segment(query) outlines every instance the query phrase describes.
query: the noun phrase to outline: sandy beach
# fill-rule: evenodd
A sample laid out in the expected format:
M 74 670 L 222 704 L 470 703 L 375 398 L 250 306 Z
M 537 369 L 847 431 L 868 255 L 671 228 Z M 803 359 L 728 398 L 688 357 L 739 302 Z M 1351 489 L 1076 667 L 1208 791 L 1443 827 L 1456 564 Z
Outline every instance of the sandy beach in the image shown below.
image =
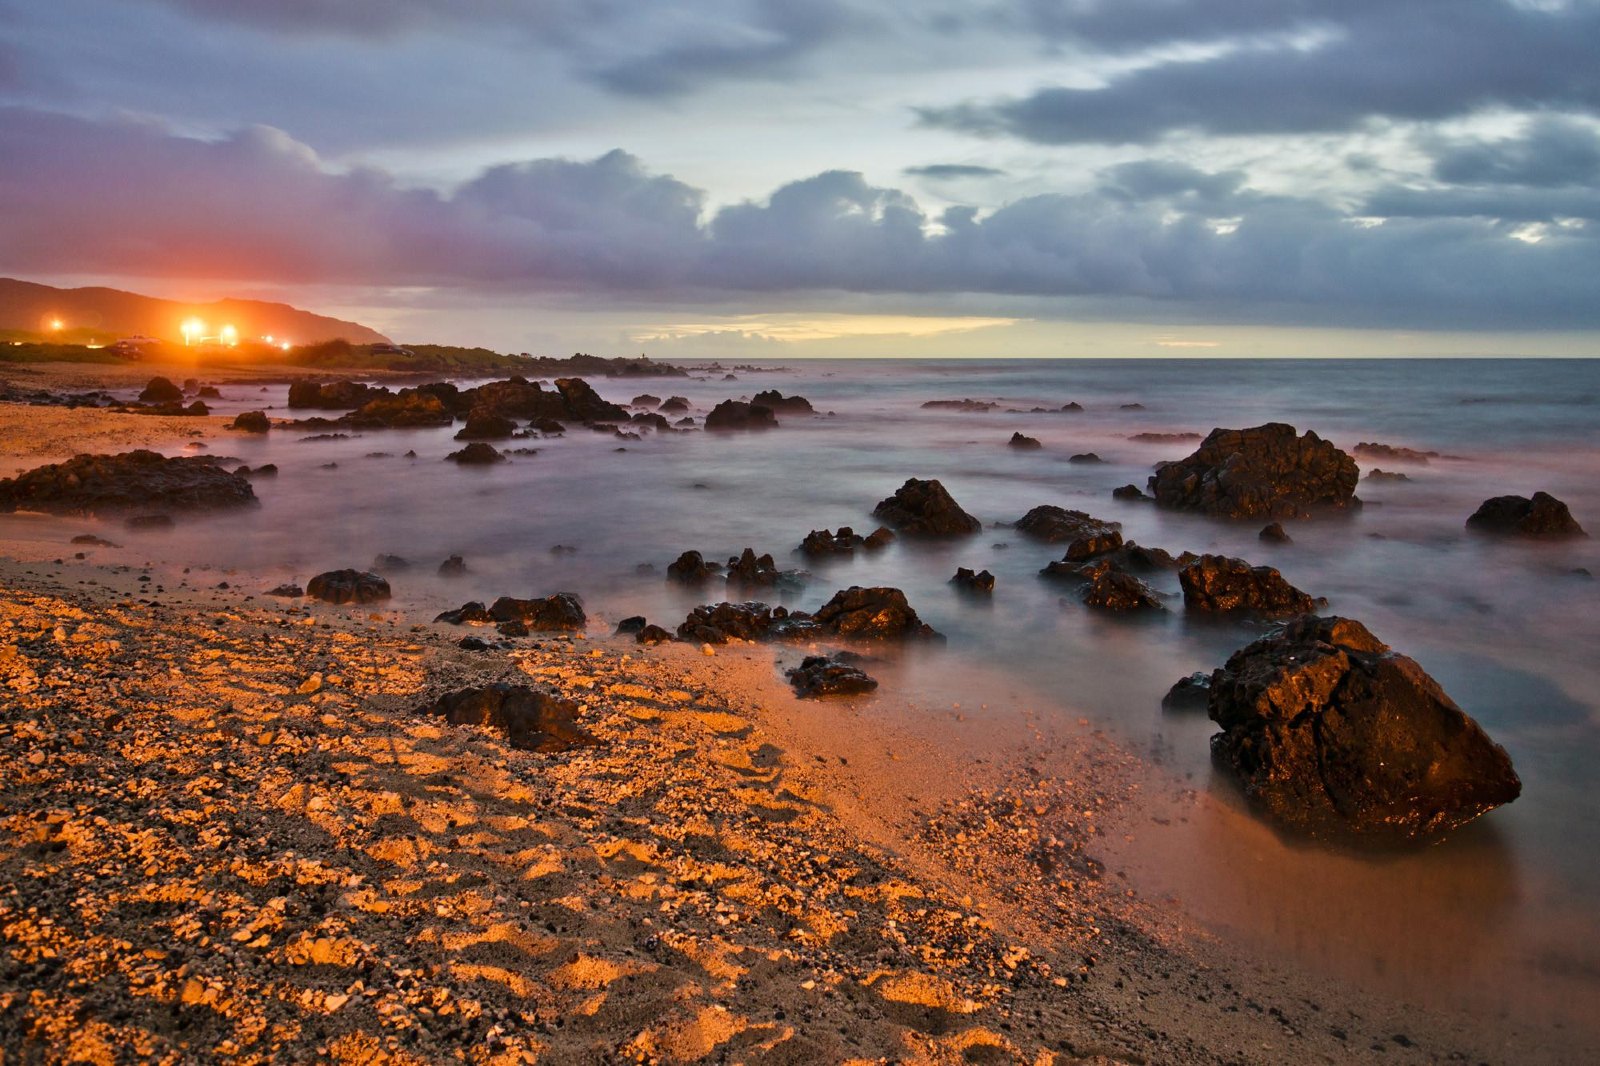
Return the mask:
M 1206 936 L 1163 900 L 1138 897 L 1104 864 L 1108 839 L 1132 834 L 1126 799 L 1142 788 L 1182 789 L 1085 720 L 998 733 L 963 715 L 913 715 L 888 691 L 861 701 L 798 701 L 775 665 L 799 651 L 752 644 L 639 646 L 596 617 L 585 634 L 520 638 L 509 650 L 465 651 L 461 631 L 403 610 L 266 598 L 263 577 L 150 558 L 145 548 L 69 546 L 8 517 L 0 542 L 0 1062 L 530 1062 L 1558 1062 L 1574 1051 L 1563 1034 L 1483 1029 L 1354 988 L 1284 971 Z M 172 419 L 10 404 L 0 407 L 0 476 L 79 452 L 225 453 L 230 434 L 219 417 Z M 419 710 L 444 691 L 509 679 L 573 699 L 597 745 L 551 755 L 517 750 L 489 728 L 451 725 Z M 31 388 L 76 389 L 133 383 L 89 367 L 31 368 L 8 379 Z

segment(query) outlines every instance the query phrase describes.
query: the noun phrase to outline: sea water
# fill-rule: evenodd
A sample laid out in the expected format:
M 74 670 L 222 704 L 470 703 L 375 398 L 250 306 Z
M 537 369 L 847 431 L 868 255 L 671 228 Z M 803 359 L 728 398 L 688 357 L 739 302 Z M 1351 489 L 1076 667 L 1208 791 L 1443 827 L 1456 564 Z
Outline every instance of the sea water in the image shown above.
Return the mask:
M 575 591 L 604 626 L 633 613 L 672 629 L 694 604 L 726 598 L 720 589 L 687 590 L 664 581 L 665 566 L 687 548 L 721 561 L 748 546 L 811 574 L 804 589 L 781 602 L 811 610 L 848 585 L 896 585 L 949 644 L 882 667 L 882 699 L 1006 718 L 1021 701 L 1041 720 L 1086 717 L 1147 760 L 1152 779 L 1113 860 L 1138 892 L 1165 899 L 1234 946 L 1438 1006 L 1511 1016 L 1526 1024 L 1591 1028 L 1600 990 L 1600 589 L 1600 547 L 1592 540 L 1548 544 L 1486 539 L 1466 531 L 1463 521 L 1488 496 L 1550 491 L 1600 535 L 1600 361 L 1265 360 L 916 361 L 806 361 L 759 371 L 696 370 L 691 377 L 592 380 L 605 399 L 627 404 L 636 393 L 688 396 L 698 422 L 717 401 L 771 388 L 808 397 L 816 416 L 781 416 L 779 430 L 731 434 L 645 432 L 636 442 L 574 426 L 564 437 L 499 443 L 538 451 L 486 469 L 446 463 L 454 429 L 367 431 L 336 441 L 284 429 L 213 444 L 252 466 L 273 461 L 281 474 L 254 482 L 263 505 L 252 513 L 184 523 L 171 534 L 116 534 L 154 559 L 237 569 L 261 588 L 394 552 L 417 565 L 391 577 L 399 604 L 433 612 L 471 600 Z M 1267 564 L 1418 662 L 1509 751 L 1524 782 L 1523 796 L 1436 846 L 1403 856 L 1358 857 L 1283 840 L 1252 817 L 1208 760 L 1206 717 L 1163 713 L 1160 697 L 1177 677 L 1214 667 L 1262 631 L 1260 623 L 1190 619 L 1175 595 L 1167 616 L 1133 623 L 1081 607 L 1072 588 L 1038 575 L 1064 548 L 1033 543 L 1006 526 L 1037 504 L 1054 504 L 1120 522 L 1128 539 L 1177 551 L 1220 552 Z M 1227 522 L 1111 499 L 1114 486 L 1145 483 L 1154 463 L 1188 455 L 1195 443 L 1140 444 L 1131 435 L 1254 426 L 1272 420 L 1314 431 L 1346 449 L 1368 440 L 1442 453 L 1424 465 L 1390 465 L 1410 482 L 1361 482 L 1363 508 L 1346 517 L 1287 523 L 1293 545 L 1259 542 L 1260 522 Z M 956 543 L 908 544 L 844 560 L 810 561 L 792 553 L 808 530 L 847 525 L 869 533 L 873 506 L 910 477 L 937 478 L 986 529 Z M 284 387 L 227 386 L 215 410 L 286 409 Z M 993 571 L 997 588 L 986 602 L 959 594 L 947 581 L 959 566 Z M 968 398 L 998 403 L 987 413 L 924 408 L 927 400 Z M 465 557 L 470 574 L 447 580 L 433 570 L 450 553 Z M 1018 430 L 1044 444 L 1035 452 L 1006 446 Z M 1074 465 L 1068 457 L 1090 451 L 1106 462 Z M 1162 592 L 1176 593 L 1175 577 L 1157 575 Z

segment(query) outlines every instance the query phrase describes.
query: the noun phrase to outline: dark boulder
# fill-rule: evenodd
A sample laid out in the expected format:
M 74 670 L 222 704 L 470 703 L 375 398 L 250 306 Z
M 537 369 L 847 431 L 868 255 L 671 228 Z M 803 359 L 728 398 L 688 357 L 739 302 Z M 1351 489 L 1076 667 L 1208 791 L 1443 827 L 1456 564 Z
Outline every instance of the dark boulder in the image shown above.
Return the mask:
M 788 671 L 787 675 L 799 698 L 812 699 L 827 697 L 860 695 L 875 690 L 879 683 L 856 666 L 839 658 L 824 656 L 807 656 L 798 668 Z
M 1360 476 L 1354 459 L 1312 432 L 1297 436 L 1295 428 L 1278 422 L 1242 430 L 1214 429 L 1195 452 L 1183 460 L 1162 465 L 1149 480 L 1149 488 L 1159 506 L 1231 518 L 1263 517 L 1276 518 L 1303 516 L 1325 510 L 1360 506 L 1354 494 Z
M 379 396 L 366 402 L 357 410 L 338 420 L 340 424 L 356 428 L 413 428 L 451 425 L 455 417 L 437 396 L 418 390 L 403 390 L 400 394 Z
M 1430 458 L 1437 458 L 1441 455 L 1436 451 L 1423 451 L 1373 442 L 1360 442 L 1355 445 L 1352 452 L 1355 456 L 1392 463 L 1411 463 L 1421 465 L 1427 465 Z
M 661 432 L 667 432 L 672 430 L 672 425 L 664 416 L 653 412 L 637 412 L 632 417 L 630 421 L 635 424 L 648 426 Z
M 265 463 L 253 468 L 246 466 L 240 466 L 233 471 L 237 476 L 250 478 L 259 477 L 276 477 L 280 471 L 275 463 Z
M 1281 523 L 1273 522 L 1262 528 L 1258 534 L 1258 539 L 1264 542 L 1282 544 L 1289 544 L 1293 543 L 1291 536 L 1287 533 Z
M 164 377 L 158 376 L 151 379 L 137 397 L 141 402 L 154 404 L 181 403 L 184 398 L 183 390 L 176 384 Z
M 283 598 L 299 598 L 305 596 L 305 591 L 301 586 L 291 583 L 285 583 L 268 590 L 264 595 Z
M 1202 440 L 1200 433 L 1184 432 L 1142 432 L 1131 435 L 1129 439 L 1135 442 L 1169 444 L 1194 442 Z
M 455 439 L 460 441 L 505 439 L 510 437 L 517 431 L 517 425 L 513 420 L 497 413 L 475 408 L 468 416 L 463 428 L 455 434 Z
M 479 441 L 467 444 L 463 449 L 446 455 L 446 460 L 465 465 L 491 465 L 506 461 L 506 456 L 486 442 Z
M 630 616 L 619 621 L 612 635 L 629 635 L 636 634 L 646 628 L 647 622 L 645 616 Z
M 394 554 L 378 553 L 371 564 L 371 570 L 378 573 L 404 571 L 410 568 L 410 562 L 403 557 Z
M 676 413 L 687 412 L 690 408 L 690 403 L 687 398 L 680 396 L 672 396 L 660 404 L 658 410 L 665 413 Z
M 849 639 L 868 641 L 904 641 L 942 638 L 937 632 L 921 621 L 901 590 L 895 588 L 855 586 L 838 592 L 813 616 L 814 625 L 821 631 Z
M 1061 406 L 1060 411 L 1066 413 L 1073 413 L 1082 412 L 1084 409 L 1082 405 L 1075 401 L 1071 401 Z
M 715 565 L 707 563 L 699 551 L 690 550 L 682 553 L 673 563 L 669 564 L 666 571 L 667 580 L 686 585 L 701 585 L 718 574 L 718 569 Z
M 1164 607 L 1158 594 L 1144 582 L 1130 574 L 1104 567 L 1083 589 L 1080 595 L 1083 603 L 1088 607 L 1117 612 L 1150 611 L 1162 611 Z
M 1484 733 L 1416 662 L 1391 650 L 1356 621 L 1335 617 L 1304 616 L 1233 654 L 1212 677 L 1209 715 L 1224 731 L 1212 737 L 1213 756 L 1236 775 L 1253 805 L 1278 826 L 1298 833 L 1386 844 L 1421 841 L 1460 826 L 1519 795 L 1522 788 L 1507 753 Z
M 495 621 L 486 606 L 478 601 L 470 601 L 457 609 L 441 613 L 434 618 L 434 622 L 455 625 L 478 624 L 489 624 Z
M 287 404 L 291 408 L 302 408 L 336 410 L 353 410 L 380 396 L 389 395 L 389 390 L 347 380 L 327 384 L 305 381 L 294 382 L 290 385 Z
M 873 512 L 874 516 L 907 535 L 923 537 L 950 537 L 971 535 L 981 531 L 981 522 L 963 510 L 938 480 L 907 480 L 892 496 L 879 502 Z
M 1113 552 L 1122 547 L 1124 542 L 1120 531 L 1110 528 L 1087 532 L 1070 542 L 1063 558 L 1067 562 L 1081 562 Z
M 717 431 L 760 430 L 778 427 L 778 423 L 771 408 L 732 400 L 725 400 L 717 405 L 705 418 L 705 429 Z
M 469 571 L 463 557 L 459 555 L 451 555 L 437 567 L 438 576 L 451 578 L 465 576 Z
M 522 620 L 513 618 L 496 623 L 495 627 L 498 633 L 505 637 L 527 637 L 531 631 L 529 625 Z
M 218 510 L 254 505 L 257 501 L 249 482 L 243 476 L 223 470 L 212 457 L 168 458 L 149 450 L 137 450 L 115 455 L 80 455 L 64 462 L 40 467 L 0 482 L 0 514 L 23 510 L 62 514 L 88 515 L 126 511 L 137 508 L 167 508 L 179 510 Z
M 498 598 L 488 609 L 489 616 L 496 622 L 519 621 L 531 630 L 550 631 L 580 631 L 585 628 L 587 619 L 578 597 L 571 593 L 562 592 L 544 598 L 520 599 L 504 596 Z
M 1378 468 L 1372 468 L 1367 474 L 1364 480 L 1371 482 L 1389 482 L 1393 483 L 1408 482 L 1412 480 L 1409 476 L 1403 473 L 1386 471 Z
M 810 402 L 799 395 L 785 397 L 776 390 L 766 390 L 755 394 L 751 401 L 752 405 L 762 406 L 779 413 L 794 414 L 814 414 L 814 409 Z
M 896 534 L 886 527 L 880 526 L 862 540 L 862 547 L 870 551 L 876 551 L 885 548 L 896 539 Z
M 958 568 L 949 583 L 961 591 L 982 594 L 990 594 L 994 591 L 995 581 L 994 575 L 986 569 L 980 572 L 975 573 L 971 568 Z
M 658 625 L 650 624 L 641 629 L 635 636 L 636 643 L 650 645 L 670 642 L 675 639 L 672 633 Z
M 1112 497 L 1119 500 L 1136 501 L 1143 501 L 1151 499 L 1137 485 L 1129 484 L 1112 489 Z
M 1319 602 L 1286 581 L 1277 569 L 1266 566 L 1253 566 L 1242 559 L 1207 553 L 1178 571 L 1186 606 L 1190 610 L 1221 612 L 1248 610 L 1271 614 L 1290 614 L 1311 612 Z
M 836 531 L 830 531 L 826 529 L 809 531 L 797 550 L 808 557 L 815 558 L 836 555 L 853 555 L 855 549 L 864 543 L 863 538 L 856 534 L 852 527 L 841 527 Z
M 787 616 L 781 607 L 775 610 L 762 602 L 739 602 L 697 606 L 676 630 L 681 639 L 711 644 L 721 644 L 733 640 L 759 641 L 767 638 L 775 622 Z
M 1034 508 L 1015 522 L 1014 527 L 1020 532 L 1034 539 L 1050 543 L 1077 540 L 1084 537 L 1105 536 L 1120 530 L 1120 523 L 1102 521 L 1082 511 L 1070 510 L 1052 505 L 1042 505 Z
M 588 383 L 580 378 L 561 378 L 554 381 L 568 415 L 574 419 L 587 422 L 610 420 L 626 421 L 630 414 L 625 408 L 602 399 Z
M 1030 437 L 1018 432 L 1014 432 L 1008 443 L 1009 447 L 1022 450 L 1037 450 L 1042 448 L 1041 442 L 1035 438 Z
M 449 391 L 444 383 L 426 387 L 453 413 L 467 413 L 469 423 L 473 415 L 486 416 L 492 415 L 510 419 L 547 420 L 570 417 L 567 406 L 560 392 L 543 390 L 538 383 L 517 376 L 505 380 L 488 382 L 471 389 L 458 392 Z
M 1071 455 L 1068 461 L 1073 464 L 1102 464 L 1106 461 L 1096 453 L 1091 452 L 1087 453 L 1079 453 Z
M 1000 405 L 994 402 L 967 399 L 947 400 L 933 400 L 922 403 L 921 407 L 925 409 L 940 409 L 979 413 L 996 410 Z
M 417 713 L 443 717 L 452 724 L 488 726 L 502 731 L 513 748 L 548 754 L 563 752 L 578 747 L 595 745 L 597 741 L 577 724 L 579 708 L 576 703 L 525 685 L 495 683 L 444 694 L 432 703 L 419 708 Z
M 113 542 L 94 534 L 80 534 L 72 537 L 70 543 L 76 545 L 84 545 L 115 548 L 121 546 Z
M 1487 499 L 1466 522 L 1466 527 L 1482 533 L 1552 539 L 1586 537 L 1586 533 L 1573 517 L 1565 503 L 1542 491 L 1530 498 L 1511 495 Z
M 1209 704 L 1212 674 L 1197 671 L 1175 682 L 1162 699 L 1162 708 L 1167 711 L 1205 711 Z
M 267 415 L 261 411 L 251 411 L 238 414 L 230 424 L 229 428 L 251 433 L 268 433 L 271 428 L 271 423 Z
M 198 397 L 202 399 L 222 399 L 222 395 L 217 387 L 208 385 L 200 387 L 197 392 Z
M 769 554 L 757 556 L 751 548 L 746 548 L 739 557 L 730 558 L 727 568 L 727 579 L 730 584 L 748 587 L 769 587 L 778 586 L 797 587 L 803 583 L 801 571 L 780 571 L 776 566 L 773 556 Z
M 658 407 L 662 404 L 662 400 L 658 397 L 650 394 L 641 394 L 635 396 L 631 401 L 631 406 L 639 407 L 643 406 L 654 407 Z
M 310 597 L 335 604 L 357 603 L 364 604 L 388 600 L 392 594 L 388 582 L 377 574 L 353 569 L 323 572 L 311 578 L 305 590 Z

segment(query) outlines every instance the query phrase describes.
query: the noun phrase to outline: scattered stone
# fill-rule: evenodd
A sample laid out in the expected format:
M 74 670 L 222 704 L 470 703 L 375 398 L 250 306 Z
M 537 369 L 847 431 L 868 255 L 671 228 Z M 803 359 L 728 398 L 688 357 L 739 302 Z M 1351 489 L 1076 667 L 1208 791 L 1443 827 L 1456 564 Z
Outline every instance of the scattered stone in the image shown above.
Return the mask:
M 1510 495 L 1487 499 L 1466 522 L 1467 528 L 1484 533 L 1551 539 L 1587 537 L 1586 533 L 1573 517 L 1565 503 L 1540 490 L 1530 498 Z M 4 499 L 4 483 L 0 482 L 0 499 Z
M 875 690 L 879 683 L 850 662 L 827 656 L 807 656 L 798 667 L 786 673 L 799 699 L 814 699 L 827 697 L 860 695 Z
M 552 631 L 582 631 L 587 623 L 586 615 L 576 594 L 561 592 L 544 598 L 520 599 L 502 596 L 489 607 L 488 613 L 494 621 L 501 622 L 515 620 L 526 624 L 531 630 Z
M 1213 755 L 1236 775 L 1253 805 L 1281 828 L 1314 836 L 1334 836 L 1381 844 L 1416 843 L 1449 831 L 1518 796 L 1522 787 L 1506 752 L 1483 732 L 1415 661 L 1392 651 L 1357 621 L 1336 617 L 1304 616 L 1233 654 L 1212 677 L 1209 714 L 1224 730 L 1212 738 Z
M 729 399 L 720 403 L 706 416 L 705 429 L 713 431 L 735 431 L 777 428 L 779 424 L 772 409 L 767 407 Z
M 1037 450 L 1042 448 L 1042 443 L 1035 438 L 1026 436 L 1019 432 L 1014 432 L 1008 443 L 1009 447 L 1021 450 Z
M 1202 671 L 1198 671 L 1176 681 L 1162 699 L 1162 708 L 1167 711 L 1203 711 L 1207 709 L 1210 697 L 1212 674 Z
M 258 502 L 247 479 L 221 469 L 216 458 L 206 456 L 169 458 L 149 450 L 137 450 L 114 455 L 80 455 L 64 462 L 42 466 L 0 482 L 0 513 L 27 510 L 56 514 L 89 515 L 151 507 L 191 510 L 225 509 L 252 505 Z
M 1280 544 L 1292 544 L 1293 540 L 1280 522 L 1272 522 L 1262 528 L 1258 534 L 1258 539 L 1264 542 Z
M 993 592 L 995 584 L 994 575 L 986 569 L 976 573 L 971 569 L 962 567 L 957 569 L 949 584 L 956 586 L 958 590 L 971 593 L 989 594 Z
M 338 605 L 349 603 L 365 604 L 387 600 L 391 597 L 390 586 L 385 579 L 374 573 L 352 569 L 323 572 L 312 578 L 305 589 L 310 597 Z
M 892 496 L 881 501 L 873 511 L 874 516 L 908 535 L 924 537 L 949 537 L 970 535 L 982 531 L 980 521 L 962 510 L 939 481 L 912 479 L 907 480 Z
M 578 704 L 525 685 L 495 683 L 445 694 L 432 703 L 419 708 L 417 713 L 440 716 L 456 725 L 482 725 L 502 730 L 513 748 L 548 754 L 563 752 L 577 747 L 592 746 L 599 743 L 577 724 Z
M 465 465 L 489 465 L 507 461 L 505 456 L 489 444 L 481 441 L 468 444 L 460 450 L 447 455 L 446 460 Z
M 1187 609 L 1220 612 L 1247 610 L 1273 614 L 1305 613 L 1314 610 L 1319 602 L 1286 581 L 1277 569 L 1266 566 L 1253 566 L 1243 559 L 1207 554 L 1183 567 L 1178 574 Z
M 1242 430 L 1214 429 L 1195 452 L 1183 460 L 1162 465 L 1149 480 L 1149 488 L 1159 506 L 1231 518 L 1263 516 L 1277 518 L 1307 515 L 1321 510 L 1359 507 L 1354 492 L 1360 475 L 1353 458 L 1311 432 L 1297 436 L 1295 428 L 1280 422 Z
M 229 428 L 245 432 L 258 434 L 270 432 L 271 423 L 267 415 L 262 411 L 249 411 L 238 414 L 230 424 Z

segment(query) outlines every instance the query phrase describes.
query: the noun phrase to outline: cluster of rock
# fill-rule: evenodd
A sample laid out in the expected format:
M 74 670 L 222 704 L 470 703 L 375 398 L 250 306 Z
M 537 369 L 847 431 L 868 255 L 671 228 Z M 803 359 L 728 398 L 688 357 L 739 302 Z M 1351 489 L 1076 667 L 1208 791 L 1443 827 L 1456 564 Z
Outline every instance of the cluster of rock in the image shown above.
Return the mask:
M 1183 460 L 1161 464 L 1147 485 L 1158 506 L 1231 518 L 1265 517 L 1274 518 L 1303 516 L 1326 510 L 1360 506 L 1354 494 L 1360 476 L 1352 457 L 1310 431 L 1300 435 L 1288 424 L 1273 423 L 1242 430 L 1214 429 L 1195 452 Z
M 391 590 L 387 580 L 375 573 L 353 569 L 343 569 L 318 574 L 308 582 L 305 592 L 310 597 L 338 605 L 350 603 L 363 604 L 385 601 L 391 597 Z
M 496 625 L 505 636 L 524 635 L 534 631 L 548 632 L 581 631 L 587 626 L 587 618 L 580 599 L 573 593 L 561 592 L 545 597 L 522 599 L 503 595 L 486 607 L 481 601 L 470 601 L 459 608 L 439 614 L 433 621 L 456 625 Z
M 298 425 L 305 428 L 339 427 L 361 429 L 447 426 L 459 419 L 466 423 L 458 438 L 464 440 L 503 439 L 517 434 L 517 419 L 544 433 L 562 432 L 564 422 L 594 423 L 624 423 L 644 418 L 601 398 L 583 378 L 556 378 L 553 390 L 519 376 L 464 389 L 450 382 L 433 382 L 393 392 L 387 388 L 346 381 L 324 384 L 301 382 L 290 386 L 289 407 L 347 411 L 336 419 L 316 417 L 301 420 Z
M 720 402 L 705 418 L 705 428 L 710 431 L 744 431 L 777 428 L 779 424 L 773 408 L 757 403 L 750 403 L 731 399 Z
M 796 550 L 809 558 L 821 558 L 833 556 L 852 556 L 858 547 L 872 552 L 886 547 L 896 539 L 895 533 L 886 527 L 879 527 L 865 537 L 856 534 L 852 527 L 845 526 L 832 531 L 826 529 L 810 531 Z
M 195 511 L 218 510 L 250 506 L 258 502 L 248 479 L 223 469 L 213 457 L 169 458 L 150 450 L 136 450 L 114 455 L 80 455 L 61 463 L 49 464 L 0 481 L 0 513 L 24 510 L 61 514 L 94 515 L 150 508 Z
M 1530 498 L 1513 495 L 1495 497 L 1485 501 L 1466 521 L 1466 526 L 1476 531 L 1491 534 L 1553 539 L 1586 537 L 1586 533 L 1573 517 L 1565 503 L 1540 490 Z
M 900 589 L 856 586 L 838 592 L 815 613 L 800 612 L 753 601 L 710 604 L 696 607 L 676 629 L 680 639 L 716 645 L 733 640 L 759 641 L 780 640 L 812 640 L 828 637 L 867 642 L 889 642 L 935 640 L 943 638 L 919 618 Z
M 746 547 L 739 556 L 730 557 L 725 565 L 707 561 L 699 551 L 691 550 L 684 552 L 667 567 L 667 580 L 689 586 L 699 586 L 717 578 L 724 578 L 728 584 L 746 587 L 772 587 L 797 588 L 804 584 L 805 575 L 802 571 L 780 570 L 771 554 L 756 555 L 754 549 Z

